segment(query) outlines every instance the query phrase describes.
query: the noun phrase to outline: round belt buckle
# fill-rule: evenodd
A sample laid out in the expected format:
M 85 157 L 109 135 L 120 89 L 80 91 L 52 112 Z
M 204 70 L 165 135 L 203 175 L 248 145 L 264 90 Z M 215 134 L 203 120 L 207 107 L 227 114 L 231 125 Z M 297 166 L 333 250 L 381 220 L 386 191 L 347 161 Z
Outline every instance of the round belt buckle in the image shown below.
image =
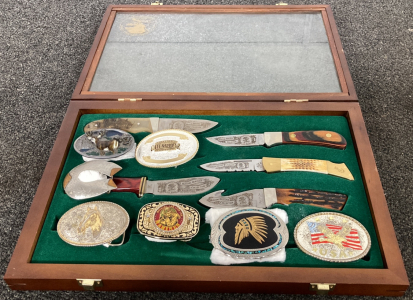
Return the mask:
M 323 212 L 310 215 L 301 220 L 296 226 L 294 232 L 294 236 L 297 246 L 305 253 L 318 259 L 331 262 L 349 262 L 357 260 L 365 256 L 371 248 L 371 240 L 368 232 L 364 226 L 355 219 L 340 213 L 327 212 Z

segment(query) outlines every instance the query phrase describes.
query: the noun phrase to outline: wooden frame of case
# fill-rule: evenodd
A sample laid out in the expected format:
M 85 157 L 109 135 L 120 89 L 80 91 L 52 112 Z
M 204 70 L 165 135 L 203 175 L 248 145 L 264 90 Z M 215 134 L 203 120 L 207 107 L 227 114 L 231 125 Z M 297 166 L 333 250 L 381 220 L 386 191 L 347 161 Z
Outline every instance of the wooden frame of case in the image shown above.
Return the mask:
M 335 289 L 330 294 L 384 295 L 389 296 L 402 296 L 409 284 L 383 191 L 359 105 L 355 103 L 260 103 L 248 102 L 238 103 L 219 101 L 215 102 L 163 101 L 118 102 L 110 101 L 77 101 L 70 104 L 42 178 L 10 263 L 4 278 L 11 288 L 20 290 L 47 289 L 81 290 L 76 278 L 101 279 L 104 286 L 95 289 L 103 290 L 176 291 L 211 292 L 282 293 L 315 293 L 310 291 L 310 283 L 336 283 Z M 298 267 L 209 266 L 135 265 L 49 264 L 30 263 L 31 258 L 41 230 L 80 116 L 94 113 L 185 114 L 236 115 L 341 115 L 346 117 L 350 126 L 367 195 L 384 262 L 385 269 L 302 268 Z
M 18 290 L 83 290 L 76 279 L 100 279 L 103 285 L 96 290 L 182 291 L 207 292 L 285 293 L 316 293 L 310 290 L 310 283 L 335 283 L 336 287 L 329 294 L 345 294 L 402 296 L 409 285 L 408 279 L 400 252 L 361 112 L 355 91 L 330 7 L 325 5 L 299 6 L 128 6 L 120 5 L 108 7 L 72 97 L 75 101 L 71 101 L 17 244 L 4 278 L 10 288 Z M 81 114 L 110 113 L 220 115 L 341 115 L 346 117 L 349 123 L 384 263 L 385 269 L 302 268 L 298 267 L 206 266 L 59 264 L 36 264 L 30 262 L 46 216 L 78 122 Z M 165 93 L 96 93 L 87 91 L 116 13 L 124 11 L 215 13 L 264 13 L 321 11 L 332 51 L 343 93 L 327 94 L 286 94 L 176 93 L 172 95 Z M 325 103 L 281 103 L 276 101 L 302 98 Z M 120 98 L 142 98 L 143 101 L 131 102 L 107 101 Z
M 345 57 L 331 9 L 329 5 L 293 6 L 234 6 L 230 5 L 218 6 L 184 6 L 117 5 L 111 5 L 107 9 L 76 87 L 72 96 L 73 100 L 99 99 L 112 100 L 123 98 L 150 100 L 195 100 L 200 101 L 204 100 L 249 101 L 282 101 L 288 99 L 307 99 L 311 101 L 357 101 L 357 97 L 348 66 Z M 91 83 L 115 18 L 116 14 L 122 12 L 146 12 L 169 13 L 239 13 L 250 14 L 273 13 L 288 13 L 321 12 L 342 91 L 341 93 L 196 93 L 176 92 L 172 93 L 160 92 L 93 92 L 89 91 Z

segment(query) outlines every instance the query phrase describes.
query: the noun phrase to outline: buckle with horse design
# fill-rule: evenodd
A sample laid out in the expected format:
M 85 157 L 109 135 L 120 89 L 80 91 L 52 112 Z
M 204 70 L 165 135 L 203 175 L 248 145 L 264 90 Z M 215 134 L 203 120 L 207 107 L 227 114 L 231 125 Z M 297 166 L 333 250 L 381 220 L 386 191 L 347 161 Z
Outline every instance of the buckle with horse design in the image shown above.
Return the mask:
M 102 245 L 107 247 L 112 246 L 119 246 L 123 244 L 126 230 L 129 224 L 130 219 L 128 214 L 125 209 L 115 203 L 103 201 L 95 201 L 84 203 L 74 207 L 65 213 L 60 219 L 57 226 L 57 231 L 60 238 L 71 245 L 87 247 Z M 116 245 L 111 243 L 120 237 L 122 235 L 122 241 Z

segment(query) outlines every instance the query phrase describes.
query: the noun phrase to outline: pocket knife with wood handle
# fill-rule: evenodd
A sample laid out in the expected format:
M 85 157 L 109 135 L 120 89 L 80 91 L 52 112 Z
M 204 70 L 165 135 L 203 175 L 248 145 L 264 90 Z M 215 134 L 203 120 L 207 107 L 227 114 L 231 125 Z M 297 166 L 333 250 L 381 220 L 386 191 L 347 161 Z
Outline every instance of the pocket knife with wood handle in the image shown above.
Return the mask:
M 271 146 L 285 144 L 297 144 L 321 146 L 339 149 L 345 149 L 347 144 L 345 138 L 341 135 L 335 132 L 320 130 L 318 131 L 307 131 L 285 132 L 266 132 L 262 134 L 225 135 L 221 136 L 210 137 L 206 138 L 211 142 L 221 146 L 230 146 L 234 147 L 245 146 L 250 146 L 265 145 L 269 147 Z

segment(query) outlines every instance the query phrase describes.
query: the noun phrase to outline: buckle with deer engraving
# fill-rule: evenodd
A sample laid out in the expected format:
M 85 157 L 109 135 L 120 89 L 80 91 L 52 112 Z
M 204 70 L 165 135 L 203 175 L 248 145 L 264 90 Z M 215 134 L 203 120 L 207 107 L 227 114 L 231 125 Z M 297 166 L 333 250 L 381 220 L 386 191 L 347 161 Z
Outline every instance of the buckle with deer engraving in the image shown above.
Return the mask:
M 119 246 L 123 244 L 126 230 L 129 224 L 130 219 L 128 214 L 125 209 L 115 203 L 103 201 L 93 201 L 75 206 L 64 214 L 60 219 L 57 226 L 57 231 L 60 238 L 71 245 L 87 247 L 102 245 L 107 247 L 112 246 Z M 111 243 L 122 236 L 122 240 L 116 244 Z
M 74 149 L 84 157 L 96 159 L 108 159 L 118 157 L 125 154 L 131 150 L 135 143 L 133 136 L 127 132 L 117 129 L 99 129 L 101 130 L 89 131 L 74 141 Z

